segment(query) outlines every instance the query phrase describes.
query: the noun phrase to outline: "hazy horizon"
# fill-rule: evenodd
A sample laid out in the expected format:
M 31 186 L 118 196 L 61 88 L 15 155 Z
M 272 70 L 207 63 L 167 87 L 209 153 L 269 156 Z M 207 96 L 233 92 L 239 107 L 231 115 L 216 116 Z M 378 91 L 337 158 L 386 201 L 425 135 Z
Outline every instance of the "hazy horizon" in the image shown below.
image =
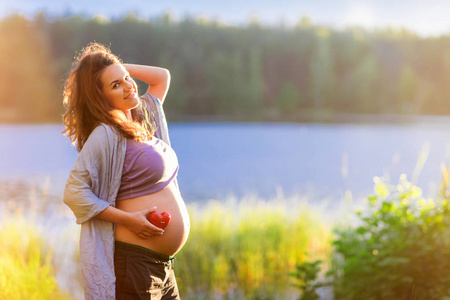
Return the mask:
M 201 17 L 217 20 L 230 25 L 243 25 L 248 23 L 250 19 L 255 18 L 262 24 L 271 25 L 284 24 L 288 26 L 295 25 L 304 15 L 312 20 L 313 24 L 330 26 L 334 28 L 341 29 L 350 26 L 360 26 L 368 29 L 387 28 L 385 27 L 404 28 L 423 36 L 436 36 L 450 34 L 450 21 L 446 13 L 450 7 L 450 2 L 432 0 L 425 2 L 418 0 L 405 1 L 369 0 L 334 0 L 331 6 L 326 0 L 308 1 L 281 0 L 275 1 L 262 0 L 257 2 L 237 0 L 219 1 L 191 0 L 193 1 L 171 0 L 163 2 L 151 2 L 143 0 L 132 0 L 128 1 L 108 0 L 95 1 L 81 0 L 77 2 L 66 0 L 5 0 L 0 3 L 0 16 L 4 17 L 13 14 L 20 14 L 30 17 L 41 11 L 45 12 L 47 16 L 54 17 L 81 14 L 89 17 L 99 15 L 109 18 L 119 18 L 131 13 L 142 18 L 149 18 L 156 17 L 169 12 L 174 19 L 181 19 L 187 16 L 194 17 Z

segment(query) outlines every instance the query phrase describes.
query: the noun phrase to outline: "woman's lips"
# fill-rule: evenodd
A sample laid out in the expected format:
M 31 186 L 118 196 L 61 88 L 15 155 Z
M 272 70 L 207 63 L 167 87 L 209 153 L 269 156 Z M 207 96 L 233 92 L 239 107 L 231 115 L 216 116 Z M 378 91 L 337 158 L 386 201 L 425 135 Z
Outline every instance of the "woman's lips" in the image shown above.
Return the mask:
M 135 98 L 135 94 L 136 96 L 135 92 L 130 93 L 127 97 L 124 98 L 126 99 L 130 99 Z

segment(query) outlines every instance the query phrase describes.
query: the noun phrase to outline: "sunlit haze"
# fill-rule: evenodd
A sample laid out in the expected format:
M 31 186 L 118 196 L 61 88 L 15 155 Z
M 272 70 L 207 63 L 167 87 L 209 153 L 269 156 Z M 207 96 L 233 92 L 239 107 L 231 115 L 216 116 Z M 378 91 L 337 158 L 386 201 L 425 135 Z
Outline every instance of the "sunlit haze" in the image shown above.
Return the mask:
M 391 27 L 396 28 L 405 28 L 424 36 L 436 36 L 450 33 L 450 20 L 447 13 L 450 7 L 450 1 L 431 0 L 427 1 L 415 0 L 406 1 L 402 0 L 343 0 L 327 1 L 323 0 L 309 1 L 277 0 L 245 1 L 241 0 L 215 1 L 198 0 L 186 1 L 179 0 L 157 1 L 131 0 L 127 1 L 111 0 L 92 1 L 84 0 L 77 1 L 65 0 L 15 0 L 3 0 L 0 5 L 0 17 L 15 13 L 32 16 L 39 11 L 45 11 L 48 16 L 58 16 L 81 13 L 89 16 L 100 15 L 110 18 L 116 18 L 121 17 L 131 12 L 140 17 L 149 18 L 168 12 L 175 18 L 182 18 L 186 16 L 214 19 L 233 25 L 246 24 L 251 18 L 256 19 L 263 24 L 276 25 L 281 23 L 290 26 L 295 25 L 301 17 L 306 16 L 310 18 L 314 24 L 332 26 L 338 29 L 356 25 L 371 29 Z

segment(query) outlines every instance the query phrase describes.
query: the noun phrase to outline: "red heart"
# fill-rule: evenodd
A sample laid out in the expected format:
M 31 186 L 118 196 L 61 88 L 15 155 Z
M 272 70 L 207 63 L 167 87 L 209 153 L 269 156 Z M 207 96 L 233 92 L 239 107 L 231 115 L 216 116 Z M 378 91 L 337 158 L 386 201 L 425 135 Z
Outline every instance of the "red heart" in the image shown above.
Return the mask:
M 161 214 L 155 211 L 152 211 L 147 219 L 154 225 L 159 228 L 163 229 L 169 224 L 171 219 L 171 215 L 169 213 L 165 212 L 164 212 Z

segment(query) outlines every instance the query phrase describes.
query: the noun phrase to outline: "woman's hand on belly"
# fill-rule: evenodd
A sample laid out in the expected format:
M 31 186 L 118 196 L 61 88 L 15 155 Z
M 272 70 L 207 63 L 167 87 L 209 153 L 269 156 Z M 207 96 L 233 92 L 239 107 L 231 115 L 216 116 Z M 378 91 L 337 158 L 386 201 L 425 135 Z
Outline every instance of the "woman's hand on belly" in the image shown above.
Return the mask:
M 130 199 L 121 200 L 116 202 L 117 208 L 129 213 L 145 211 L 149 212 L 152 210 L 146 210 L 147 207 L 157 207 L 158 213 L 166 212 L 171 215 L 171 221 L 164 229 L 164 234 L 155 236 L 152 238 L 143 238 L 133 232 L 126 226 L 122 224 L 117 224 L 115 232 L 115 237 L 117 241 L 138 245 L 166 255 L 173 255 L 179 251 L 187 240 L 190 226 L 188 213 L 184 202 L 179 193 L 177 188 L 174 184 L 170 184 L 169 186 L 158 192 Z
M 163 234 L 164 230 L 155 226 L 147 220 L 147 215 L 152 212 L 156 210 L 156 207 L 141 210 L 132 212 L 127 212 L 110 206 L 95 217 L 97 218 L 111 222 L 116 223 L 125 227 L 132 232 L 137 236 L 143 239 L 147 239 L 155 236 L 159 236 Z
M 145 239 L 150 238 L 164 234 L 164 230 L 153 225 L 147 218 L 148 214 L 156 210 L 156 207 L 140 211 L 136 212 L 128 212 L 130 218 L 128 222 L 121 224 L 126 227 L 132 232 L 141 238 Z

